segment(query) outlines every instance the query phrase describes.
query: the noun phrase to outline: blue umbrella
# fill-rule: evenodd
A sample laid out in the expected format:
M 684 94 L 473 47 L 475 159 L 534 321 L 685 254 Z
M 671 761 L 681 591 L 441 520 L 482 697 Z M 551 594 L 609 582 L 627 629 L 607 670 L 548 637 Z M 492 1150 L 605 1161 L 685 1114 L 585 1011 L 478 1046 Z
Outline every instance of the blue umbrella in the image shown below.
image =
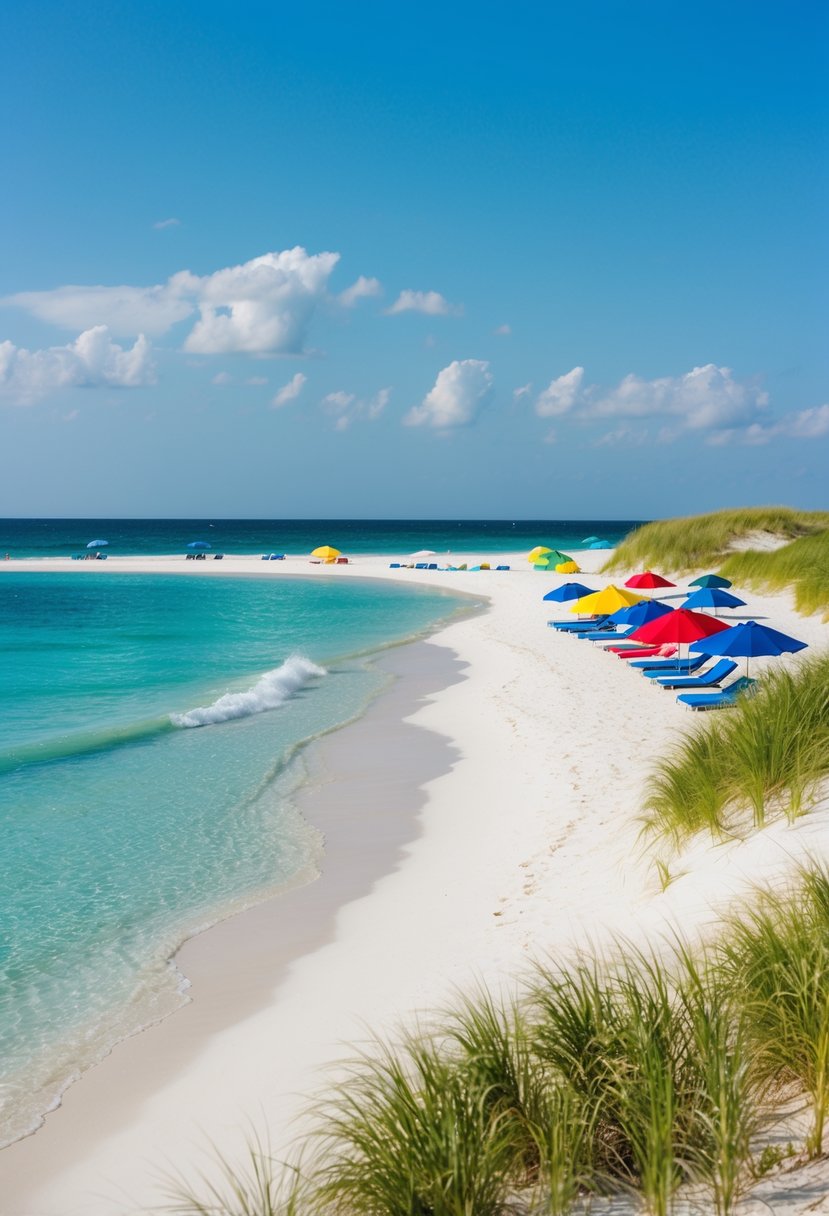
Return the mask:
M 720 632 L 691 643 L 690 650 L 697 651 L 709 655 L 718 655 L 747 658 L 746 675 L 748 675 L 750 657 L 771 656 L 775 657 L 785 653 L 794 653 L 806 648 L 807 644 L 754 621 L 748 621 L 728 628 Z
M 565 602 L 570 600 L 577 599 L 592 593 L 592 589 L 584 586 L 576 582 L 569 582 L 551 591 L 541 598 L 546 601 Z
M 732 586 L 732 582 L 726 578 L 716 574 L 709 574 L 700 577 L 692 581 L 688 586 L 704 588 L 727 588 Z
M 619 610 L 611 615 L 610 619 L 618 624 L 626 624 L 637 628 L 675 610 L 660 600 L 644 599 L 637 603 Z
M 692 609 L 709 609 L 713 608 L 716 616 L 718 607 L 731 608 L 745 605 L 745 601 L 717 587 L 705 587 L 700 589 L 688 596 L 683 606 Z
M 94 539 L 89 542 L 86 547 L 89 549 L 96 548 L 105 547 L 109 544 L 107 540 L 98 538 L 99 539 Z
M 200 540 L 198 541 L 190 542 L 187 546 L 188 549 L 199 550 L 207 550 L 211 549 L 211 545 L 208 543 Z
M 589 546 L 590 549 L 607 549 L 613 547 L 609 541 L 600 539 L 593 542 Z
M 591 536 L 582 539 L 581 544 L 586 546 L 601 542 L 600 541 L 600 538 L 596 536 Z

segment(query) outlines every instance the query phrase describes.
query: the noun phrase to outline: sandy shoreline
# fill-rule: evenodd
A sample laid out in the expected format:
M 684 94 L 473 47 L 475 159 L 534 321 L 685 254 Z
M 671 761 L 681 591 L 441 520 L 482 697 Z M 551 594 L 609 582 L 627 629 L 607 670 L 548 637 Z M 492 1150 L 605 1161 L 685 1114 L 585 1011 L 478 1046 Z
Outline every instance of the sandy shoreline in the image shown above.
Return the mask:
M 207 1136 L 231 1156 L 239 1150 L 246 1126 L 268 1124 L 275 1147 L 291 1139 L 293 1117 L 318 1083 L 320 1067 L 343 1056 L 342 1045 L 445 1001 L 456 984 L 513 985 L 529 958 L 616 933 L 651 941 L 673 925 L 693 933 L 755 881 L 774 881 L 808 853 L 829 859 L 829 809 L 822 807 L 793 826 L 775 824 L 750 840 L 719 847 L 697 845 L 676 863 L 680 876 L 663 895 L 651 865 L 635 851 L 636 817 L 648 764 L 668 747 L 674 732 L 694 724 L 672 699 L 588 644 L 554 635 L 541 595 L 557 578 L 540 577 L 513 557 L 510 575 L 389 571 L 387 559 L 362 558 L 336 572 L 294 561 L 267 565 L 269 578 L 291 574 L 409 579 L 490 597 L 488 613 L 451 623 L 428 640 L 384 658 L 401 678 L 361 719 L 325 740 L 326 779 L 311 786 L 303 806 L 310 821 L 322 825 L 328 840 L 323 880 L 281 897 L 296 901 L 290 961 L 273 951 L 275 899 L 188 942 L 177 962 L 193 982 L 193 1002 L 167 1022 L 125 1043 L 73 1088 L 39 1134 L 0 1153 L 0 1195 L 5 1216 L 90 1216 L 144 1210 L 159 1200 L 153 1179 L 172 1161 L 185 1172 L 202 1165 Z M 104 563 L 38 562 L 42 568 L 264 575 L 257 560 L 229 559 L 220 564 L 116 559 Z M 746 597 L 749 610 L 814 645 L 827 645 L 829 626 L 794 614 L 789 597 Z M 352 832 L 354 799 L 364 804 L 368 778 L 374 783 L 373 810 L 395 808 L 391 832 L 383 815 Z M 384 733 L 392 768 L 380 773 L 370 744 Z M 607 554 L 584 554 L 596 569 Z M 33 561 L 3 566 L 32 571 Z

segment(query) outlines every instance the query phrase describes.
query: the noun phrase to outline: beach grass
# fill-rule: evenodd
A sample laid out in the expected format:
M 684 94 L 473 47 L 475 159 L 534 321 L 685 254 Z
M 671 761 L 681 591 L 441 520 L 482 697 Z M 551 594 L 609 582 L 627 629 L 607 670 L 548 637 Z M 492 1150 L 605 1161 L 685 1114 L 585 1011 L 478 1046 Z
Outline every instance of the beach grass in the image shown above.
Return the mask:
M 643 821 L 644 832 L 678 847 L 701 830 L 708 830 L 716 839 L 740 830 L 749 812 L 754 828 L 762 828 L 770 818 L 784 814 L 792 821 L 809 810 L 829 774 L 829 653 L 803 660 L 795 669 L 779 668 L 766 674 L 757 695 L 739 700 L 729 712 L 701 722 L 696 730 L 682 737 L 667 756 L 657 762 L 649 778 Z
M 822 613 L 825 620 L 829 614 L 829 529 L 805 535 L 778 549 L 768 552 L 746 551 L 729 555 L 720 565 L 720 571 L 737 585 L 751 587 L 759 591 L 774 592 L 793 587 L 796 607 L 802 614 Z
M 696 569 L 720 567 L 736 544 L 748 543 L 754 535 L 768 535 L 788 542 L 829 532 L 829 512 L 806 512 L 784 507 L 765 507 L 724 510 L 708 514 L 655 521 L 639 527 L 622 540 L 605 566 L 604 571 L 652 569 L 680 573 Z M 758 568 L 774 555 L 774 551 L 751 555 L 758 558 Z M 800 559 L 796 553 L 795 562 L 800 569 Z
M 755 891 L 726 922 L 720 936 L 703 948 L 676 942 L 658 958 L 624 945 L 610 958 L 582 955 L 564 965 L 537 966 L 527 980 L 527 995 L 520 1003 L 501 1005 L 481 989 L 437 1017 L 428 1029 L 370 1045 L 357 1059 L 338 1068 L 331 1094 L 315 1106 L 317 1130 L 303 1146 L 304 1178 L 281 1191 L 274 1157 L 257 1142 L 251 1148 L 251 1167 L 238 1178 L 224 1165 L 218 1182 L 204 1182 L 202 1199 L 181 1191 L 169 1211 L 194 1216 L 523 1216 L 564 1216 L 598 1196 L 629 1195 L 649 1216 L 670 1216 L 680 1188 L 690 1183 L 701 1209 L 733 1216 L 751 1184 L 780 1159 L 763 1139 L 782 1103 L 805 1094 L 812 1113 L 806 1151 L 812 1158 L 822 1154 L 829 1108 L 829 872 L 814 865 L 800 872 L 793 886 L 774 895 Z

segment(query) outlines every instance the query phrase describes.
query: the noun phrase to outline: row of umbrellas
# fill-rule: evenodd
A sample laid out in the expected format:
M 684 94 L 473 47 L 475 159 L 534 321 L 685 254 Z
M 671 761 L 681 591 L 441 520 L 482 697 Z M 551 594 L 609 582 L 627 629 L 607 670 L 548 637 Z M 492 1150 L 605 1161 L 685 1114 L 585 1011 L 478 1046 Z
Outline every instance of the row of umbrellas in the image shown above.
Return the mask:
M 571 611 L 581 614 L 607 614 L 614 624 L 633 626 L 633 631 L 626 634 L 626 640 L 651 645 L 673 644 L 677 646 L 688 645 L 689 650 L 712 656 L 745 657 L 747 676 L 751 657 L 797 653 L 806 647 L 805 643 L 753 620 L 729 626 L 726 622 L 696 610 L 700 606 L 742 606 L 745 602 L 729 595 L 717 586 L 706 585 L 686 599 L 682 607 L 674 608 L 659 600 L 639 596 L 629 589 L 611 585 L 597 593 L 579 583 L 567 583 L 544 596 L 545 600 L 564 602 L 575 600 Z M 693 585 L 719 576 L 702 576 Z M 726 605 L 722 597 L 731 602 Z

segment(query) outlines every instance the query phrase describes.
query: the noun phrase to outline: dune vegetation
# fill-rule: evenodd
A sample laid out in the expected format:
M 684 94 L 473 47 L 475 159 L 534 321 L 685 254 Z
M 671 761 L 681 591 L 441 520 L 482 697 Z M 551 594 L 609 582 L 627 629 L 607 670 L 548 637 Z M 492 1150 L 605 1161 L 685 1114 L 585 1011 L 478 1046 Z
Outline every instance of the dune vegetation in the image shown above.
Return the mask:
M 533 1216 L 567 1214 L 588 1197 L 630 1194 L 640 1211 L 669 1216 L 681 1187 L 692 1186 L 699 1208 L 728 1216 L 756 1180 L 788 1154 L 768 1143 L 782 1104 L 798 1097 L 809 1114 L 805 1157 L 822 1154 L 829 1103 L 829 872 L 812 865 L 789 891 L 773 897 L 758 893 L 728 921 L 719 940 L 695 950 L 678 944 L 664 959 L 624 949 L 611 961 L 587 957 L 534 969 L 520 1004 L 505 1007 L 479 991 L 425 1030 L 370 1048 L 338 1074 L 330 1097 L 316 1106 L 317 1133 L 302 1148 L 303 1169 L 284 1192 L 276 1180 L 283 1170 L 260 1144 L 253 1144 L 248 1175 L 229 1170 L 197 1199 L 180 1190 L 171 1210 L 196 1216 Z
M 682 736 L 668 755 L 658 760 L 649 778 L 643 823 L 646 834 L 678 847 L 704 828 L 718 840 L 749 827 L 760 829 L 771 819 L 783 815 L 792 820 L 809 811 L 829 775 L 829 654 L 820 654 L 802 662 L 794 669 L 779 668 L 766 673 L 756 695 L 739 699 L 730 711 L 702 722 L 696 730 Z
M 780 548 L 770 552 L 745 551 L 731 554 L 719 566 L 720 572 L 739 586 L 751 587 L 759 591 L 777 592 L 786 588 L 793 588 L 797 610 L 805 614 L 820 612 L 825 620 L 829 615 L 829 529 L 805 535 Z
M 654 521 L 636 529 L 622 541 L 605 566 L 605 571 L 652 569 L 680 573 L 700 569 L 723 569 L 723 562 L 736 562 L 734 569 L 743 582 L 747 576 L 762 582 L 766 568 L 773 571 L 772 578 L 781 578 L 780 586 L 799 583 L 817 561 L 822 566 L 824 586 L 829 579 L 826 567 L 829 550 L 829 512 L 806 512 L 783 507 L 762 507 L 724 510 L 704 515 Z M 745 555 L 753 560 L 744 567 L 739 564 L 743 554 L 733 554 L 734 547 L 745 546 L 749 550 L 754 537 L 771 537 L 783 542 L 812 541 L 814 547 L 788 543 L 778 550 L 760 549 Z M 829 595 L 817 606 L 829 606 Z M 783 560 L 778 555 L 791 551 Z

